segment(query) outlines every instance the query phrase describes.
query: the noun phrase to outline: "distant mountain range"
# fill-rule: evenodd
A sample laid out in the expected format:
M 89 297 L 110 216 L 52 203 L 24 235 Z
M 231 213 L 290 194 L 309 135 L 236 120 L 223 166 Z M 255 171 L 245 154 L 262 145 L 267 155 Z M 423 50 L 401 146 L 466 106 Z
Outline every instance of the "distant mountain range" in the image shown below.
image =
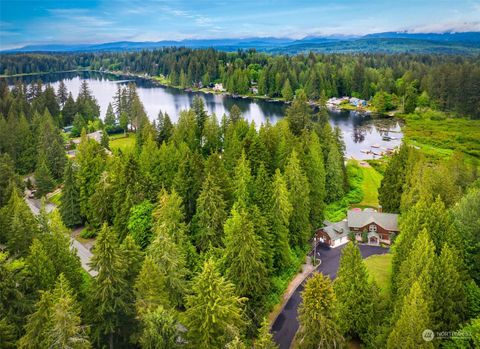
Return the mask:
M 323 37 L 309 36 L 298 40 L 286 38 L 258 37 L 235 39 L 194 39 L 175 41 L 141 42 L 123 41 L 98 44 L 60 44 L 28 45 L 20 48 L 1 51 L 6 52 L 90 52 L 140 50 L 176 46 L 195 48 L 203 48 L 212 47 L 219 50 L 230 51 L 253 48 L 257 50 L 272 53 L 286 53 L 291 54 L 310 51 L 323 52 L 337 52 L 341 53 L 352 52 L 383 52 L 392 53 L 396 52 L 425 53 L 468 54 L 480 54 L 480 32 L 446 33 L 418 33 L 396 32 L 385 32 L 358 36 L 331 36 Z

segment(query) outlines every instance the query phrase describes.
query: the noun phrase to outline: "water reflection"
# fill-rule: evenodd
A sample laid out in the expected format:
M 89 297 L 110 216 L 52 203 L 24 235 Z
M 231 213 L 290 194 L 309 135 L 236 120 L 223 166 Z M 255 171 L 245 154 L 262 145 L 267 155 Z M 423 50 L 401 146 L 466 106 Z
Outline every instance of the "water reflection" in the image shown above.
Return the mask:
M 126 85 L 132 81 L 137 84 L 139 96 L 144 104 L 146 112 L 152 120 L 156 119 L 160 110 L 169 114 L 173 121 L 177 120 L 181 111 L 187 109 L 191 106 L 194 96 L 198 95 L 204 100 L 206 108 L 209 113 L 215 113 L 219 120 L 235 104 L 239 107 L 247 121 L 254 121 L 256 125 L 266 122 L 267 119 L 274 123 L 284 116 L 286 108 L 284 103 L 253 100 L 222 95 L 187 92 L 172 88 L 159 86 L 148 80 L 142 79 L 129 79 L 108 74 L 90 72 L 74 73 L 55 73 L 21 77 L 25 83 L 31 83 L 40 79 L 44 84 L 49 83 L 57 90 L 60 80 L 64 81 L 69 91 L 76 97 L 79 91 L 82 80 L 88 80 L 89 85 L 100 106 L 102 118 L 104 116 L 108 105 L 113 99 L 119 85 Z M 349 111 L 329 111 L 331 125 L 341 128 L 346 147 L 346 156 L 364 159 L 375 157 L 375 155 L 366 153 L 373 150 L 376 154 L 399 145 L 402 137 L 400 125 L 397 119 L 376 118 Z M 9 79 L 9 84 L 14 84 L 15 79 Z M 387 141 L 384 136 L 393 137 Z

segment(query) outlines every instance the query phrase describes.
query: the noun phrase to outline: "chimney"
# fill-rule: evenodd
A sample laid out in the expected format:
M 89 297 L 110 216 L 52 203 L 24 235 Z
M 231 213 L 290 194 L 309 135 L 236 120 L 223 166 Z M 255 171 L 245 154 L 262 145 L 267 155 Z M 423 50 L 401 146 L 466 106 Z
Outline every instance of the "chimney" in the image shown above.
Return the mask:
M 378 212 L 384 212 L 382 211 L 382 207 L 380 204 L 378 207 Z

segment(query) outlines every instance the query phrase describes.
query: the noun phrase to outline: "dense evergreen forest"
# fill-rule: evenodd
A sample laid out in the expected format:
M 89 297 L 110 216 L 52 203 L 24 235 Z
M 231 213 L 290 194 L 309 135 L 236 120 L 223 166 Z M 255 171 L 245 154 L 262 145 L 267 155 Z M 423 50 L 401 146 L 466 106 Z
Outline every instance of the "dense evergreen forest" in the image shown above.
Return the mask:
M 326 205 L 341 200 L 350 189 L 340 131 L 331 128 L 324 108 L 314 114 L 307 100 L 337 94 L 394 94 L 409 106 L 408 97 L 414 95 L 413 111 L 426 95 L 430 106 L 478 118 L 478 85 L 479 63 L 468 58 L 433 56 L 340 55 L 268 56 L 254 52 L 225 53 L 208 50 L 166 49 L 161 51 L 115 54 L 2 56 L 2 67 L 16 56 L 16 69 L 61 70 L 83 67 L 117 69 L 180 77 L 190 84 L 206 77 L 205 82 L 222 81 L 235 87 L 239 80 L 250 86 L 253 80 L 270 95 L 277 96 L 287 83 L 296 91 L 284 119 L 274 124 L 253 125 L 245 121 L 236 105 L 220 119 L 207 113 L 200 97 L 173 123 L 167 114 L 160 113 L 154 123 L 148 119 L 134 84 L 119 89 L 102 121 L 95 97 L 84 82 L 77 97 L 72 96 L 62 83 L 57 91 L 39 82 L 28 86 L 18 83 L 10 89 L 3 80 L 0 84 L 0 303 L 0 348 L 275 348 L 266 318 L 305 259 L 315 229 L 322 225 Z M 405 143 L 381 170 L 384 175 L 378 196 L 385 211 L 401 213 L 400 232 L 392 247 L 392 271 L 388 289 L 383 291 L 369 275 L 357 244 L 350 241 L 343 249 L 336 281 L 317 273 L 306 282 L 299 314 L 300 327 L 295 340 L 299 348 L 345 348 L 352 339 L 368 348 L 472 348 L 480 346 L 480 185 L 477 165 L 458 152 L 444 159 L 433 159 Z M 69 241 L 71 230 L 79 228 L 96 239 L 91 262 L 92 275 L 85 271 Z M 38 199 L 61 187 L 59 207 L 48 213 L 45 204 L 37 215 L 30 210 L 23 190 L 35 186 Z M 133 148 L 125 151 L 110 149 L 108 133 L 125 132 L 135 139 Z M 458 331 L 461 335 L 426 342 L 422 337 L 423 330 Z M 61 127 L 74 124 L 71 136 L 80 135 L 80 143 L 73 146 Z M 86 136 L 91 130 L 103 130 L 100 142 Z M 66 147 L 75 147 L 75 156 L 67 156 Z
M 256 87 L 259 95 L 292 100 L 297 89 L 303 88 L 311 101 L 334 96 L 356 96 L 367 100 L 375 97 L 381 111 L 400 108 L 409 113 L 415 110 L 418 103 L 472 118 L 478 118 L 480 114 L 480 62 L 479 56 L 391 54 L 330 54 L 270 55 L 252 50 L 230 53 L 209 49 L 165 48 L 158 50 L 135 52 L 105 53 L 39 54 L 4 54 L 0 56 L 0 74 L 8 75 L 83 69 L 106 70 L 165 77 L 164 82 L 183 88 L 221 82 L 228 92 L 247 95 L 252 87 Z
M 64 119 L 68 113 L 70 95 L 61 87 L 58 92 L 49 87 L 18 85 L 10 91 L 3 83 L 0 104 L 2 109 L 0 147 L 2 154 L 1 242 L 5 248 L 2 257 L 2 323 L 12 342 L 20 337 L 20 347 L 49 347 L 62 338 L 99 347 L 109 344 L 119 348 L 161 342 L 170 349 L 181 338 L 195 348 L 219 348 L 234 340 L 251 339 L 303 260 L 313 228 L 321 225 L 324 203 L 334 201 L 346 190 L 342 140 L 330 126 L 325 113 L 314 116 L 301 92 L 288 110 L 286 119 L 274 125 L 266 124 L 258 128 L 244 120 L 236 106 L 219 122 L 214 115 L 207 115 L 201 98 L 195 99 L 192 109 L 181 114 L 177 124 L 172 124 L 168 115 L 160 114 L 155 123 L 149 123 L 133 84 L 121 92 L 110 109 L 104 124 L 117 125 L 125 116 L 128 129 L 135 132 L 135 148 L 130 152 L 109 152 L 106 133 L 100 144 L 87 137 L 84 128 L 74 159 L 67 159 L 60 124 L 69 124 Z M 44 210 L 35 218 L 23 198 L 23 182 L 17 173 L 28 174 L 33 172 L 39 198 L 62 183 L 62 192 L 59 208 L 49 215 Z M 68 248 L 67 228 L 83 226 L 97 237 L 91 267 L 98 273 L 93 279 L 83 274 L 78 258 Z M 89 122 L 99 122 L 97 102 L 85 83 L 73 104 L 76 116 L 89 115 Z M 70 317 L 62 323 L 57 312 Z

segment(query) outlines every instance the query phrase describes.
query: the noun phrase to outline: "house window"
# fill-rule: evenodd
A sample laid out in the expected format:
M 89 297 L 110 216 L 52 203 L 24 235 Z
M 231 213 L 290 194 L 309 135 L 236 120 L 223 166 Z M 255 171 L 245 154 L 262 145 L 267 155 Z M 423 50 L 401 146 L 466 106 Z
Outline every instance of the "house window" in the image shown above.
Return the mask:
M 375 224 L 371 224 L 369 227 L 369 231 L 372 232 L 377 232 L 377 226 Z

